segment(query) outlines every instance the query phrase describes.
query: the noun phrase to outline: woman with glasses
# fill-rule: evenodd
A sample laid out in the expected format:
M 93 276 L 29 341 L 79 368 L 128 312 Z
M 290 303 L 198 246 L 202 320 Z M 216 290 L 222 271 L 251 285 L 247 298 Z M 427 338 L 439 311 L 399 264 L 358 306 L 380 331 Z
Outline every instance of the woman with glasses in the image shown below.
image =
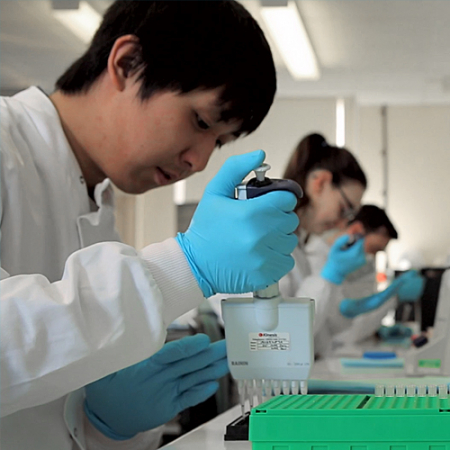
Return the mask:
M 329 302 L 335 295 L 339 295 L 339 287 L 348 275 L 364 265 L 366 261 L 362 240 L 357 241 L 354 245 L 350 245 L 351 236 L 345 235 L 338 239 L 330 250 L 327 261 L 320 274 L 313 274 L 305 252 L 305 246 L 311 234 L 319 235 L 331 229 L 344 228 L 355 216 L 360 206 L 362 196 L 367 186 L 366 176 L 355 157 L 346 149 L 329 145 L 322 135 L 314 133 L 303 138 L 294 151 L 285 170 L 284 178 L 295 180 L 303 187 L 304 195 L 297 205 L 296 212 L 300 220 L 300 225 L 297 231 L 299 238 L 299 246 L 294 250 L 295 268 L 280 281 L 280 291 L 284 297 L 308 297 L 315 300 L 316 313 L 314 327 L 315 336 L 323 332 Z
M 346 149 L 329 145 L 322 135 L 314 133 L 306 136 L 300 142 L 291 156 L 283 177 L 297 181 L 303 187 L 305 194 L 297 206 L 297 213 L 301 222 L 301 228 L 308 234 L 320 234 L 327 230 L 346 227 L 348 221 L 353 219 L 359 209 L 362 196 L 367 186 L 366 177 L 358 162 L 351 152 Z

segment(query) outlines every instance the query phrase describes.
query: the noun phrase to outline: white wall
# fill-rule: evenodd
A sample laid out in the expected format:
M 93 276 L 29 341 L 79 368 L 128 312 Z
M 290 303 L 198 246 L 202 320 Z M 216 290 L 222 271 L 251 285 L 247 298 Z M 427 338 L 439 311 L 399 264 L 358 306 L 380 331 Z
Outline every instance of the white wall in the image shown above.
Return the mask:
M 116 189 L 116 225 L 123 242 L 140 249 L 149 244 L 160 242 L 170 237 L 176 236 L 177 227 L 176 206 L 173 201 L 173 186 L 166 186 L 137 196 L 124 194 Z
M 401 233 L 400 239 L 389 251 L 391 261 L 395 262 L 404 251 L 409 249 L 418 250 L 423 254 L 426 265 L 442 264 L 446 256 L 450 254 L 450 175 L 450 106 L 424 106 L 408 107 L 389 107 L 387 112 L 388 120 L 388 175 L 388 211 Z
M 409 105 L 407 106 L 387 106 L 387 212 L 399 233 L 399 239 L 388 246 L 389 263 L 394 269 L 406 251 L 426 265 L 441 265 L 450 253 L 450 201 L 447 195 L 450 189 L 450 106 L 432 106 Z M 384 173 L 382 151 L 383 147 L 382 110 L 381 106 L 361 106 L 357 112 L 357 144 L 352 149 L 360 162 L 368 177 L 369 185 L 363 199 L 363 203 L 373 203 L 384 208 Z
M 116 227 L 123 242 L 131 246 L 135 246 L 136 238 L 136 197 L 132 195 L 126 194 L 114 187 L 115 195 L 115 204 L 116 206 L 115 211 Z
M 174 237 L 176 233 L 176 207 L 173 201 L 173 186 L 165 186 L 141 195 L 137 196 L 136 201 L 136 237 L 135 246 L 139 249 L 149 244 L 161 241 L 170 237 Z
M 358 145 L 355 146 L 354 153 L 368 177 L 368 188 L 363 198 L 363 203 L 372 203 L 384 208 L 383 189 L 383 179 L 382 148 L 382 131 L 381 108 L 377 106 L 375 107 L 365 107 L 359 108 L 358 114 L 359 118 L 358 125 Z

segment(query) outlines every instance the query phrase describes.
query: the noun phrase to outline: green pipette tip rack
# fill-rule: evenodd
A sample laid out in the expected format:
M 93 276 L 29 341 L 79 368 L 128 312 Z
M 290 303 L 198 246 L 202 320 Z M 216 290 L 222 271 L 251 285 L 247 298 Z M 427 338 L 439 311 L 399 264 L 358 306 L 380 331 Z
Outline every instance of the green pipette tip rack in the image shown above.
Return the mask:
M 334 395 L 277 396 L 251 410 L 249 437 L 253 450 L 450 450 L 450 405 L 449 394 L 436 394 L 393 396 L 359 395 L 361 394 Z

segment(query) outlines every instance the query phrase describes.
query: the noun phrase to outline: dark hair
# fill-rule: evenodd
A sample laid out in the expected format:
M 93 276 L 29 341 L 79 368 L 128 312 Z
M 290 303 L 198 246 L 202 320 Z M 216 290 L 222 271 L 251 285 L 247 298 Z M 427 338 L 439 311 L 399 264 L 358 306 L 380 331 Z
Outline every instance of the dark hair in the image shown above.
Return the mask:
M 243 121 L 240 133 L 250 133 L 258 127 L 266 115 L 273 101 L 276 89 L 276 77 L 274 64 L 269 45 L 260 27 L 247 10 L 234 0 L 218 1 L 133 1 L 121 0 L 113 3 L 105 13 L 103 20 L 88 49 L 56 82 L 56 87 L 67 94 L 86 93 L 107 67 L 108 58 L 114 42 L 121 36 L 129 34 L 135 35 L 139 40 L 140 51 L 129 62 L 129 71 L 140 71 L 141 90 L 139 94 L 142 100 L 149 98 L 156 91 L 166 89 L 186 93 L 198 88 L 209 89 L 225 87 L 220 100 L 226 110 L 220 120 L 238 119 Z
M 353 220 L 350 221 L 351 224 L 358 221 L 361 222 L 364 227 L 366 232 L 376 232 L 381 227 L 385 227 L 387 231 L 390 238 L 394 239 L 398 239 L 398 234 L 395 228 L 384 210 L 374 205 L 363 205 L 358 212 Z
M 367 180 L 363 171 L 358 162 L 351 152 L 344 148 L 330 146 L 322 135 L 317 133 L 313 133 L 306 136 L 299 142 L 289 161 L 284 173 L 284 178 L 291 179 L 299 183 L 305 190 L 307 177 L 310 172 L 319 169 L 324 169 L 332 172 L 332 183 L 336 186 L 340 186 L 347 181 L 358 181 L 365 189 L 367 186 Z M 297 209 L 305 206 L 309 203 L 309 199 L 305 192 L 304 197 L 298 202 Z

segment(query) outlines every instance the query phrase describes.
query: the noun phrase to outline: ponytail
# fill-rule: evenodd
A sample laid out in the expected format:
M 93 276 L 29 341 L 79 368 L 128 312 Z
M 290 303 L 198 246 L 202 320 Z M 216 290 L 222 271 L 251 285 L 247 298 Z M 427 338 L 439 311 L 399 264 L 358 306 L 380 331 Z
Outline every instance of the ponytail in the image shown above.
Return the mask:
M 367 180 L 363 171 L 358 162 L 351 152 L 344 148 L 330 146 L 322 134 L 314 133 L 305 137 L 300 141 L 292 155 L 285 170 L 283 177 L 298 182 L 305 191 L 307 177 L 312 171 L 320 169 L 327 170 L 332 173 L 332 181 L 333 185 L 338 186 L 347 181 L 358 181 L 365 189 L 367 186 Z M 307 194 L 298 202 L 297 209 L 307 205 L 309 201 Z

